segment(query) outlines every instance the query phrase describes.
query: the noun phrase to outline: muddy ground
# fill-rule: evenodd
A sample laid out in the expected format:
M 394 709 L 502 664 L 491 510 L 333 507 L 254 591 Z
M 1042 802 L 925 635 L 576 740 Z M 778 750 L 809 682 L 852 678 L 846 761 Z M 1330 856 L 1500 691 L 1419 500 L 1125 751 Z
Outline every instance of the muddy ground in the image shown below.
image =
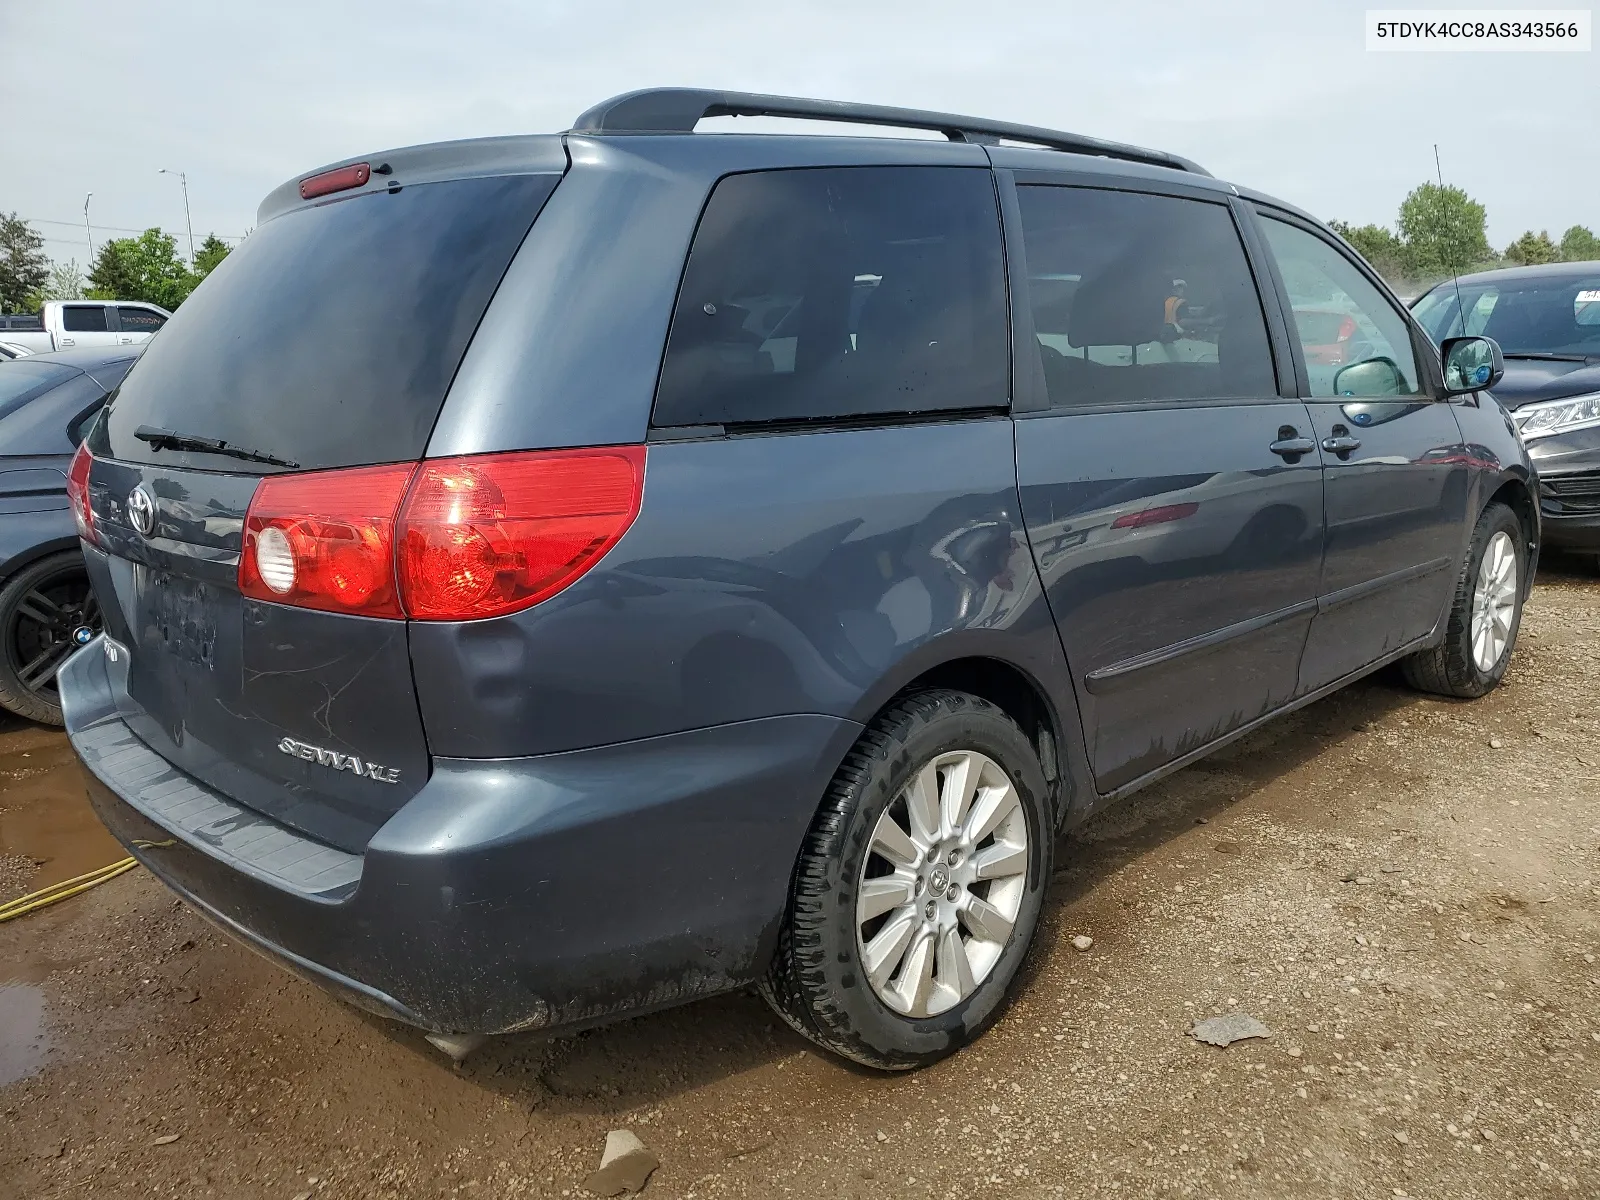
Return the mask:
M 1080 831 L 1068 846 L 1020 999 L 1000 1026 L 956 1059 L 911 1077 L 877 1077 L 822 1055 L 789 1033 L 753 995 L 734 995 L 560 1041 L 506 1040 L 455 1070 L 415 1034 L 344 1007 L 218 935 L 140 871 L 0 929 L 0 1197 L 534 1197 L 579 1195 L 609 1128 L 630 1126 L 661 1156 L 646 1196 L 970 1196 L 1441 1197 L 1600 1196 L 1600 577 L 1557 562 L 1541 578 L 1506 686 L 1471 705 L 1419 697 L 1387 674 L 1315 705 L 1182 773 Z M 0 900 L 121 856 L 88 814 L 62 737 L 14 724 L 0 735 Z M 1194 1018 L 1238 1008 L 1264 1020 L 1274 1037 L 1215 1049 L 1185 1035 Z

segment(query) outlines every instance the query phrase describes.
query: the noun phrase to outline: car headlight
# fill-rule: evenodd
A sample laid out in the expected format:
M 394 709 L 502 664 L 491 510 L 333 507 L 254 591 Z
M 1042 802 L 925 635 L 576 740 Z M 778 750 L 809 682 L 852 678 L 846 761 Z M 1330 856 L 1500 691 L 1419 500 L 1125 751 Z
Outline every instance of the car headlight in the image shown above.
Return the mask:
M 1512 415 L 1524 441 L 1553 436 L 1600 425 L 1600 392 L 1530 404 L 1516 410 Z

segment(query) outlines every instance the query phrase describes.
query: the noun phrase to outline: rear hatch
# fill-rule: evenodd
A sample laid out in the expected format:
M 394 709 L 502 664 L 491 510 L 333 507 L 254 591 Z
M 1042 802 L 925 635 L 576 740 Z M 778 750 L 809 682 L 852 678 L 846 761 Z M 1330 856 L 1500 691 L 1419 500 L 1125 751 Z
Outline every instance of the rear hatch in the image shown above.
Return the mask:
M 166 324 L 90 433 L 89 502 L 101 553 L 88 555 L 110 637 L 130 651 L 122 717 L 151 748 L 206 785 L 305 833 L 353 852 L 426 781 L 430 762 L 414 693 L 405 621 L 276 604 L 241 593 L 238 576 L 245 516 L 263 477 L 419 460 L 461 357 L 506 269 L 565 165 L 544 147 L 535 167 L 507 171 L 502 141 L 491 173 L 440 170 L 440 147 L 398 153 L 358 174 L 359 190 L 288 206 L 252 232 Z

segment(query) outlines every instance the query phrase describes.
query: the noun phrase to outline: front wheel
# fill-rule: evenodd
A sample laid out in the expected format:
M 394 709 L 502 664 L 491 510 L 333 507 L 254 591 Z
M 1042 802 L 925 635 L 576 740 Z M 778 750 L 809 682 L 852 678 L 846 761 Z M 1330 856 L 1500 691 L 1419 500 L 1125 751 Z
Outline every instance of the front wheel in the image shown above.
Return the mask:
M 20 716 L 49 725 L 63 724 L 55 677 L 60 666 L 87 638 L 80 630 L 99 631 L 101 621 L 80 552 L 70 551 L 52 555 L 28 566 L 0 588 L 0 707 Z
M 1509 507 L 1493 502 L 1482 513 L 1474 530 L 1471 547 L 1452 600 L 1443 644 L 1405 658 L 1403 665 L 1407 681 L 1419 690 L 1460 698 L 1478 698 L 1498 685 L 1509 664 L 1519 630 L 1525 588 L 1527 549 L 1521 523 Z
M 802 1035 L 854 1061 L 879 1069 L 902 1070 L 929 1065 L 975 1038 L 1001 1014 L 1037 923 L 1052 859 L 1047 787 L 1035 753 L 1023 731 L 998 707 L 964 692 L 928 691 L 897 702 L 870 726 L 839 769 L 802 848 L 777 954 L 761 989 L 778 1014 Z

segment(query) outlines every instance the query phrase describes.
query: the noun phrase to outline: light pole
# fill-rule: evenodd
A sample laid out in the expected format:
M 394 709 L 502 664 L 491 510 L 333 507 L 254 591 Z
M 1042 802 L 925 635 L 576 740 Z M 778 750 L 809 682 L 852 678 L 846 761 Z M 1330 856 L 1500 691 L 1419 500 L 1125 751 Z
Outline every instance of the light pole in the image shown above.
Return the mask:
M 187 187 L 186 174 L 181 171 L 175 171 L 163 168 L 157 173 L 170 174 L 175 174 L 179 176 L 184 198 L 188 241 L 190 252 L 190 261 L 191 269 L 194 269 L 196 263 Z
M 93 266 L 94 251 L 93 247 L 92 234 L 90 231 L 89 218 L 89 207 L 92 196 L 92 191 L 86 194 L 83 210 L 85 221 L 86 236 L 88 240 L 90 266 Z

